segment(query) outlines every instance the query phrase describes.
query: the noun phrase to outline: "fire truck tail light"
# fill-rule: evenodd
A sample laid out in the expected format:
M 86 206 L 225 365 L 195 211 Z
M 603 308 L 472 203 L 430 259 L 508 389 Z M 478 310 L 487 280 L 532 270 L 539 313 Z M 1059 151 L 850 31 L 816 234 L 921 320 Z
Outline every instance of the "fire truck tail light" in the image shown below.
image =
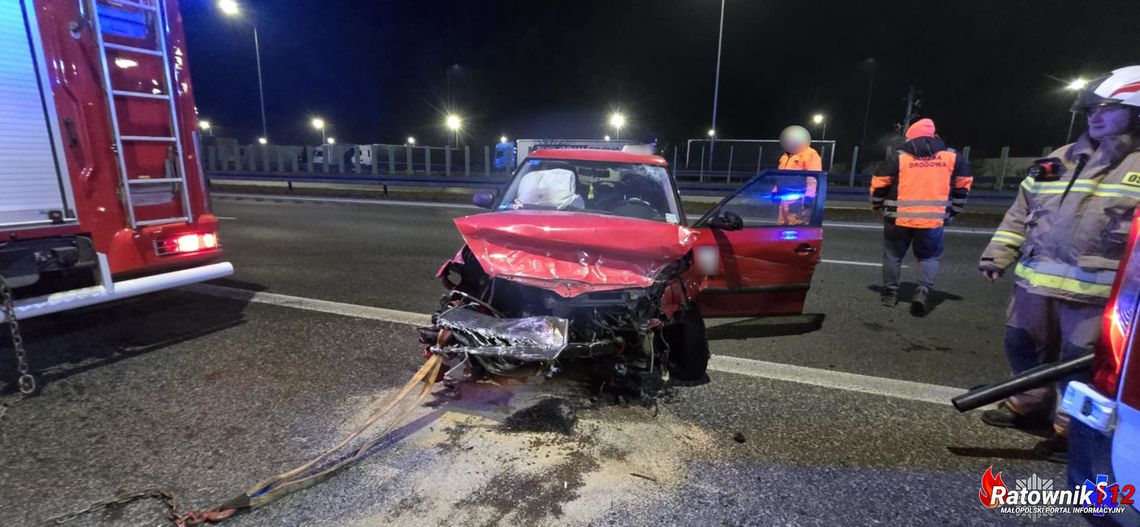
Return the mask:
M 185 254 L 216 249 L 220 246 L 216 233 L 209 232 L 207 233 L 190 233 L 168 238 L 160 238 L 155 241 L 155 251 L 158 256 L 168 256 L 178 254 Z
M 196 234 L 182 235 L 176 239 L 177 251 L 182 253 L 191 252 L 195 252 L 201 249 L 201 237 Z

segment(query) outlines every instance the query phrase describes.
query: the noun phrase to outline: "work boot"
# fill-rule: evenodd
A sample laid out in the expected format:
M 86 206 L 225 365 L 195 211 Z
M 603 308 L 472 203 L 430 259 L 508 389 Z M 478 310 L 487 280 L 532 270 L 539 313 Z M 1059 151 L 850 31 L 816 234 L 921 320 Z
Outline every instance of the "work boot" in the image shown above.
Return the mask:
M 920 286 L 915 292 L 912 298 L 911 303 L 910 311 L 912 315 L 921 317 L 927 314 L 929 289 Z
M 988 410 L 982 413 L 981 420 L 988 425 L 1003 428 L 1017 428 L 1022 429 L 1043 426 L 1049 423 L 1049 417 L 1047 412 L 1040 411 L 1036 411 L 1028 413 L 1017 413 L 1007 402 L 1002 401 L 996 409 Z
M 1033 449 L 1034 454 L 1045 460 L 1057 463 L 1067 463 L 1068 445 L 1067 437 L 1059 434 L 1055 434 L 1037 444 Z
M 894 307 L 898 301 L 897 294 L 897 290 L 884 290 L 881 294 L 881 305 L 888 307 Z

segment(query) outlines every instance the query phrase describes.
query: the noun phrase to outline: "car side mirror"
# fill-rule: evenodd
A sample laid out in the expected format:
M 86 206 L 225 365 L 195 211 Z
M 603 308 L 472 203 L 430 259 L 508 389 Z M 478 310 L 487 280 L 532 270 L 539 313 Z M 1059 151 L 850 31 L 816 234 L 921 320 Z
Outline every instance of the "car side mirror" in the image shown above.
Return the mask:
M 744 225 L 743 219 L 738 215 L 729 211 L 725 211 L 720 216 L 712 218 L 709 222 L 709 227 L 716 229 L 730 231 L 740 230 L 743 229 Z
M 491 191 L 480 191 L 474 194 L 472 201 L 473 204 L 478 207 L 487 209 L 491 209 L 495 199 L 495 193 Z

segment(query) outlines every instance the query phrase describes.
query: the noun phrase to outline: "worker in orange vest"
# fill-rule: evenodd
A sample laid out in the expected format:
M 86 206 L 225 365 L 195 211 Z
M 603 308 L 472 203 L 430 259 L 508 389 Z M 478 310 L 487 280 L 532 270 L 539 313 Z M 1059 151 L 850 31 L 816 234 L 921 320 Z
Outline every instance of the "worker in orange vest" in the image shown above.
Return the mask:
M 901 263 L 911 246 L 919 266 L 919 286 L 911 300 L 911 313 L 917 316 L 925 316 L 943 248 L 943 226 L 948 219 L 962 211 L 973 182 L 966 160 L 951 149 L 937 136 L 934 122 L 930 119 L 920 119 L 906 130 L 907 141 L 895 156 L 890 157 L 871 182 L 871 208 L 882 213 L 884 220 L 883 287 L 880 302 L 889 308 L 897 304 Z
M 778 169 L 786 170 L 822 171 L 822 162 L 819 153 L 810 146 L 811 140 L 810 132 L 802 126 L 795 125 L 785 128 L 780 135 L 780 144 L 784 151 L 779 160 Z M 781 202 L 777 220 L 779 225 L 805 225 L 809 223 L 812 215 L 812 207 L 817 194 L 818 183 L 815 178 L 809 177 L 805 179 L 804 198 L 791 202 Z

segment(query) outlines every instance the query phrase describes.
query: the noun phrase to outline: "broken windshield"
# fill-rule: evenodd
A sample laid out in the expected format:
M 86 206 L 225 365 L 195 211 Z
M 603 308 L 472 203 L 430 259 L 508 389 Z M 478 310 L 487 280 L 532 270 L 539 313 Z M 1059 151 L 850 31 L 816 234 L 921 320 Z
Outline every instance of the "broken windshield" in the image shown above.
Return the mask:
M 501 200 L 498 210 L 557 210 L 590 212 L 666 222 L 678 224 L 680 217 L 673 187 L 665 167 L 642 164 L 595 161 L 532 159 L 526 161 L 517 174 Z

